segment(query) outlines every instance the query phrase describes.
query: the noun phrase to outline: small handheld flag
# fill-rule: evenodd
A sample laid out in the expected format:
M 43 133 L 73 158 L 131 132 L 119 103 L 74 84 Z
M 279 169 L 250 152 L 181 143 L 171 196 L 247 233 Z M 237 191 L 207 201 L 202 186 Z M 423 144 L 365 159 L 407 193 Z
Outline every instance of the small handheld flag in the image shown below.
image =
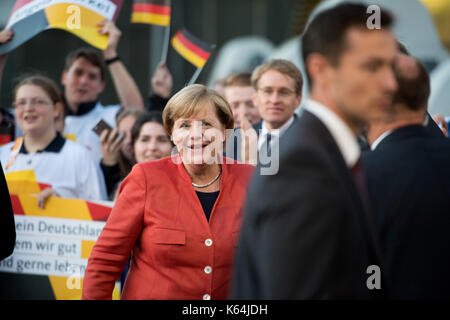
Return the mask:
M 198 39 L 186 30 L 186 29 L 182 29 L 176 33 L 171 42 L 175 50 L 185 59 L 198 68 L 202 68 L 205 64 L 209 57 L 211 53 L 213 48 L 208 44 Z
M 171 0 L 134 0 L 132 10 L 131 23 L 138 23 L 153 24 L 163 26 L 170 26 L 171 8 Z

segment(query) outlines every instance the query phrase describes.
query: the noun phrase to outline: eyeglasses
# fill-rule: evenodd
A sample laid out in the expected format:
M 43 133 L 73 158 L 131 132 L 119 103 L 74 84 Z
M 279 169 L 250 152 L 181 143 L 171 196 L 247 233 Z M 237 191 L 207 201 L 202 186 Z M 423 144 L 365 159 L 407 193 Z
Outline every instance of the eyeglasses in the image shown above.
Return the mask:
M 14 109 L 23 109 L 29 102 L 32 107 L 34 107 L 53 104 L 52 103 L 51 101 L 40 98 L 33 98 L 29 100 L 24 99 L 13 102 L 13 105 Z
M 294 94 L 295 94 L 295 92 L 291 90 L 286 88 L 282 88 L 278 90 L 274 90 L 273 88 L 269 87 L 264 87 L 266 88 L 261 88 L 257 90 L 265 97 L 269 97 L 273 95 L 272 94 L 276 92 L 278 96 L 282 97 L 283 98 L 288 97 Z

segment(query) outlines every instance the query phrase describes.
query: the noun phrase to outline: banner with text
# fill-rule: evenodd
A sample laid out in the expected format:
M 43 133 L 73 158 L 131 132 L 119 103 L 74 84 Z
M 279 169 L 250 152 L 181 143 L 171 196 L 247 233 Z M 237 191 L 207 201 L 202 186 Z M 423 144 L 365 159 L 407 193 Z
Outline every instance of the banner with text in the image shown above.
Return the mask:
M 0 45 L 0 55 L 11 51 L 43 31 L 49 29 L 53 28 L 65 30 L 79 37 L 91 45 L 100 49 L 105 49 L 109 38 L 105 35 L 98 35 L 99 27 L 96 25 L 104 19 L 115 21 L 121 9 L 123 0 L 17 0 L 14 6 L 6 27 L 14 32 L 13 38 L 8 42 Z
M 76 199 L 50 198 L 47 202 L 45 210 L 37 207 L 37 197 L 30 195 L 12 195 L 11 199 L 15 215 L 16 237 L 15 249 L 12 255 L 0 262 L 0 299 L 80 299 L 84 274 L 91 251 L 97 239 L 101 232 L 112 207 L 113 202 L 105 202 L 97 203 Z M 116 287 L 114 297 L 119 298 L 119 293 Z

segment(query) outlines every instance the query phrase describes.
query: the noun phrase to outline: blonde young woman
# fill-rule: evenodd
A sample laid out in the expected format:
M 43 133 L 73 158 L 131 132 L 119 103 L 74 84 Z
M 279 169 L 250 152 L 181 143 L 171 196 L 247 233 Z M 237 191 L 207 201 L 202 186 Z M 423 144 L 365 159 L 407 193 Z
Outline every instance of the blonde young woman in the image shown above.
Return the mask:
M 8 182 L 8 174 L 14 173 L 15 179 L 21 177 L 26 181 L 36 180 L 41 190 L 37 196 L 39 207 L 43 208 L 48 197 L 55 196 L 70 198 L 80 198 L 90 200 L 106 200 L 106 191 L 103 178 L 98 167 L 87 148 L 72 141 L 64 139 L 55 127 L 55 120 L 62 111 L 62 100 L 60 92 L 56 84 L 49 78 L 39 75 L 34 75 L 25 78 L 19 82 L 14 91 L 14 106 L 17 123 L 23 132 L 23 136 L 0 148 L 0 160 Z M 19 194 L 22 190 L 16 190 Z
M 241 211 L 246 191 L 247 182 L 253 168 L 249 165 L 241 164 L 222 157 L 222 147 L 225 140 L 225 130 L 233 128 L 233 115 L 227 102 L 218 94 L 202 85 L 193 85 L 185 88 L 172 97 L 164 110 L 163 116 L 165 129 L 178 149 L 178 154 L 157 160 L 138 163 L 121 185 L 119 197 L 90 257 L 84 280 L 83 299 L 111 299 L 114 283 L 120 275 L 131 253 L 130 269 L 122 293 L 122 299 L 227 299 L 229 292 L 232 261 L 241 221 Z

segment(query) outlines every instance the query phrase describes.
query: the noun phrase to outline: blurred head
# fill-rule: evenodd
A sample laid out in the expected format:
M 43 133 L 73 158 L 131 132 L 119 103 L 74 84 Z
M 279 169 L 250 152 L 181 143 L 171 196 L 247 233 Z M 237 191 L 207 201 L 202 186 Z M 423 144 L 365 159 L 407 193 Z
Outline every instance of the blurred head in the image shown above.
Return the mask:
M 66 58 L 65 67 L 62 75 L 61 82 L 63 84 L 64 88 L 65 97 L 70 107 L 77 106 L 82 103 L 91 102 L 96 100 L 105 87 L 105 82 L 106 66 L 102 55 L 99 51 L 89 48 L 82 48 L 73 52 Z
M 122 143 L 121 150 L 122 155 L 131 163 L 135 162 L 133 151 L 132 134 L 132 129 L 135 123 L 137 118 L 141 116 L 144 112 L 140 110 L 134 109 L 123 109 L 117 117 L 116 124 L 118 131 L 122 133 L 125 137 Z
M 393 101 L 394 105 L 400 104 L 412 111 L 422 111 L 424 117 L 427 109 L 427 104 L 430 93 L 430 81 L 428 73 L 424 66 L 418 61 L 412 57 L 402 53 L 399 53 L 395 63 L 395 74 L 398 84 L 398 88 L 394 96 Z
M 168 102 L 163 113 L 164 126 L 166 130 L 171 137 L 179 152 L 184 164 L 210 164 L 217 160 L 218 157 L 222 155 L 223 144 L 226 139 L 226 129 L 233 129 L 234 123 L 232 112 L 226 100 L 215 91 L 199 84 L 195 84 L 184 88 L 172 97 Z
M 229 104 L 232 110 L 235 124 L 235 127 L 240 127 L 239 119 L 239 115 L 243 115 L 253 124 L 260 122 L 261 120 L 258 109 L 253 102 L 254 89 L 251 83 L 251 73 L 239 73 L 230 76 L 226 79 L 224 88 L 223 95 Z
M 162 113 L 158 111 L 154 111 L 149 113 L 145 113 L 138 117 L 131 131 L 132 143 L 134 151 L 134 156 L 137 163 L 146 161 L 159 159 L 171 155 L 173 145 L 163 125 Z
M 265 122 L 268 129 L 278 129 L 292 117 L 296 108 L 300 105 L 303 80 L 300 70 L 292 63 L 286 60 L 276 59 L 267 62 L 259 66 L 253 71 L 251 79 L 252 84 L 255 91 L 253 97 L 254 103 L 258 109 L 261 117 Z
M 363 124 L 380 117 L 383 111 L 391 105 L 397 85 L 393 71 L 393 67 L 397 50 L 397 42 L 389 29 L 393 19 L 387 11 L 380 10 L 380 29 L 368 29 L 367 24 L 369 16 L 366 5 L 348 3 L 333 7 L 318 14 L 307 27 L 302 38 L 302 54 L 312 97 L 332 109 L 346 121 L 352 128 L 356 128 Z
M 62 115 L 62 97 L 59 89 L 55 82 L 46 76 L 40 75 L 28 76 L 19 81 L 14 90 L 14 100 L 13 105 L 15 110 L 17 122 L 24 134 L 24 136 L 29 135 L 39 136 L 50 130 L 55 130 L 55 120 Z

